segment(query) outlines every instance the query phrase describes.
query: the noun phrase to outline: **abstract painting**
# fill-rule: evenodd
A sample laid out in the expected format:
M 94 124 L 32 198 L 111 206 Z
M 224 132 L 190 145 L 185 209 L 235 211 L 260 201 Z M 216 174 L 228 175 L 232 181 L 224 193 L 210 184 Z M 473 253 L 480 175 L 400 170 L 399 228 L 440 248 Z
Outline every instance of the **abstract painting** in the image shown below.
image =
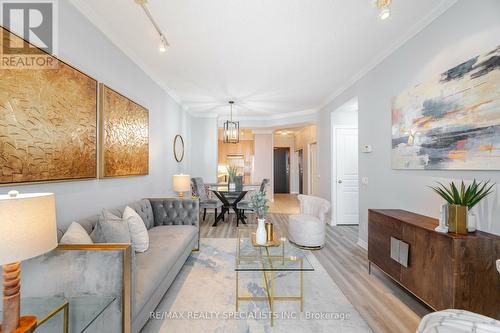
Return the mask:
M 100 178 L 145 175 L 148 175 L 149 161 L 149 121 L 148 110 L 124 96 L 101 83 L 99 86 L 100 90 L 100 120 L 101 124 L 100 139 L 100 151 L 101 159 Z
M 402 93 L 393 101 L 392 110 L 392 168 L 397 169 L 434 169 L 457 170 L 500 170 L 500 46 L 490 52 L 473 58 L 447 71 L 430 81 L 419 85 Z
M 57 63 L 57 69 L 0 69 L 0 184 L 55 181 L 93 178 L 97 177 L 97 81 L 74 68 L 54 58 Z M 9 42 L 28 43 L 1 27 L 0 47 Z

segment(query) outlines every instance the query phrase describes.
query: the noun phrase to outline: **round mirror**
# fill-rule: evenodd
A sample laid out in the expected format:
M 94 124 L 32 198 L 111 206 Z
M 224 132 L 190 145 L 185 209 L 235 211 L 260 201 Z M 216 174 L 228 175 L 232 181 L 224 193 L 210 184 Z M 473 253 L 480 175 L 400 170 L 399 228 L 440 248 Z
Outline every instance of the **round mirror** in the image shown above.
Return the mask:
M 174 139 L 173 150 L 174 148 L 174 157 L 177 162 L 181 162 L 183 160 L 184 154 L 184 143 L 183 139 L 181 135 L 176 135 Z

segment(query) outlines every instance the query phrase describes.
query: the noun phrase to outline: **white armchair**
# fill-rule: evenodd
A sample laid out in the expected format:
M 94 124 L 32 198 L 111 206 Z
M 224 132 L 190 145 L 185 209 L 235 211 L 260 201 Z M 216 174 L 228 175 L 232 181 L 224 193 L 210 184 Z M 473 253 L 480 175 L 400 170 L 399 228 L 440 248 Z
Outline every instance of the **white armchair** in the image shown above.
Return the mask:
M 300 214 L 289 216 L 288 231 L 290 241 L 295 244 L 301 247 L 311 249 L 321 249 L 325 243 L 325 238 L 326 216 L 330 209 L 330 203 L 324 199 L 312 196 L 302 195 L 297 195 L 300 203 Z

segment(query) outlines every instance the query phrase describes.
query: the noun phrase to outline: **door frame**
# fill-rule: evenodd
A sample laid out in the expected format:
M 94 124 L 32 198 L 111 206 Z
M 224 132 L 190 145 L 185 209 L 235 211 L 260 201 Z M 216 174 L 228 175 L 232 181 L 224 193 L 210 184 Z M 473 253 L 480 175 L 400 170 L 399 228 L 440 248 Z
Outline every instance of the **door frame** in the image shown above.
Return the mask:
M 288 168 L 288 175 L 287 179 L 288 183 L 288 194 L 290 194 L 292 193 L 291 188 L 291 155 L 290 157 L 291 152 L 291 148 L 289 147 L 273 147 L 273 176 L 275 169 L 274 171 L 275 166 L 274 159 L 274 152 L 277 148 L 278 149 L 288 150 L 288 158 L 287 162 Z M 274 187 L 273 185 L 273 193 L 276 194 Z M 273 183 L 274 181 L 274 176 L 273 178 Z
M 297 154 L 296 159 L 297 179 L 297 192 L 290 192 L 293 194 L 305 194 L 304 183 L 304 176 L 305 178 L 304 171 L 305 168 L 304 163 L 304 148 L 299 148 L 301 149 L 295 149 L 293 154 Z M 300 162 L 302 162 L 302 193 L 300 193 L 301 182 L 300 181 Z M 299 157 L 300 154 L 302 158 Z
M 331 214 L 331 218 L 330 225 L 336 226 L 337 216 L 338 211 L 337 206 L 337 160 L 338 156 L 335 148 L 337 143 L 336 137 L 338 129 L 354 129 L 358 130 L 358 141 L 359 139 L 359 128 L 348 125 L 334 125 L 333 120 L 333 111 L 331 114 L 331 178 L 331 203 L 333 214 Z M 359 158 L 359 146 L 358 148 L 358 160 Z M 359 164 L 358 166 L 358 177 L 359 175 Z M 359 193 L 358 195 L 358 205 L 359 203 Z
M 311 146 L 314 145 L 316 146 L 316 173 L 319 173 L 318 172 L 318 146 L 317 141 L 316 141 L 309 143 L 307 146 L 307 156 L 308 154 L 307 163 L 307 171 L 308 175 L 307 176 L 308 182 L 307 191 L 306 195 L 313 195 L 312 190 L 312 186 L 313 178 L 312 169 L 311 164 L 312 166 L 311 160 L 312 162 L 312 156 L 311 152 L 312 152 Z

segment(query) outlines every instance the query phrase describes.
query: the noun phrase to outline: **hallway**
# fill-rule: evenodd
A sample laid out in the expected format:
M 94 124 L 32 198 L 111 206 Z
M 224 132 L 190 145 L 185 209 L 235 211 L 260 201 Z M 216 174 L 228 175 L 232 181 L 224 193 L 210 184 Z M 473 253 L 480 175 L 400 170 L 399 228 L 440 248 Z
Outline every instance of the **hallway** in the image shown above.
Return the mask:
M 300 210 L 299 202 L 296 194 L 289 194 L 276 193 L 274 196 L 274 202 L 269 202 L 269 213 L 277 213 L 290 215 L 291 214 L 299 214 Z

